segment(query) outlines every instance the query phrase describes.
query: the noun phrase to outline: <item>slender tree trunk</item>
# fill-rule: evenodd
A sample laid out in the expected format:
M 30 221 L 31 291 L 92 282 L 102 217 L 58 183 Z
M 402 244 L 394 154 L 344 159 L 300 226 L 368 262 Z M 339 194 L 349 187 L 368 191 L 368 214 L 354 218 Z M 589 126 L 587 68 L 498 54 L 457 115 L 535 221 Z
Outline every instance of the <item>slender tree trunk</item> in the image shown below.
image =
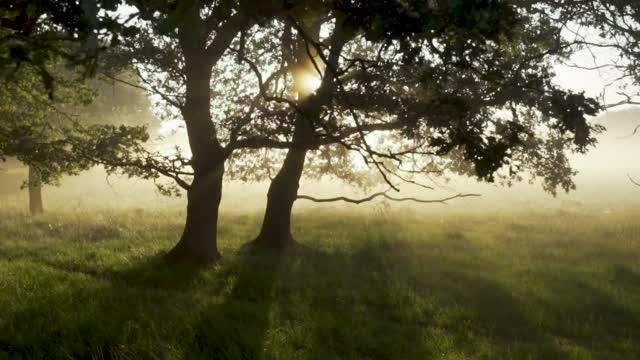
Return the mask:
M 41 183 L 41 179 L 38 170 L 31 166 L 28 166 L 28 184 L 29 202 L 29 206 L 30 214 L 33 216 L 39 215 L 43 213 L 42 188 Z
M 213 263 L 221 257 L 217 247 L 217 226 L 219 206 L 221 198 L 224 162 L 214 167 L 206 174 L 195 176 L 187 195 L 188 201 L 186 223 L 183 233 L 179 242 L 166 256 L 167 261 L 174 263 Z
M 269 188 L 267 204 L 261 230 L 257 238 L 250 244 L 255 247 L 268 249 L 280 252 L 285 251 L 295 246 L 295 242 L 291 234 L 291 218 L 293 205 L 297 197 L 299 186 L 299 182 L 304 168 L 304 164 L 307 151 L 307 148 L 292 148 L 288 152 L 281 169 L 271 183 Z
M 313 128 L 312 123 L 319 117 L 321 106 L 327 98 L 323 95 L 313 94 L 314 90 L 309 88 L 305 78 L 305 74 L 316 74 L 316 69 L 313 62 L 309 57 L 308 48 L 303 39 L 298 39 L 297 49 L 282 48 L 285 52 L 290 51 L 289 63 L 295 63 L 295 69 L 292 74 L 299 101 L 301 112 L 295 122 L 292 140 L 297 146 L 290 148 L 280 170 L 270 185 L 265 213 L 261 229 L 257 238 L 249 244 L 250 247 L 283 252 L 295 247 L 296 243 L 291 233 L 291 220 L 293 204 L 297 198 L 301 176 L 304 169 L 305 159 L 313 138 Z M 310 25 L 309 33 L 319 38 L 320 22 Z
M 305 160 L 309 147 L 308 142 L 312 139 L 313 129 L 308 118 L 304 116 L 299 116 L 294 125 L 294 132 L 292 140 L 298 145 L 289 149 L 281 168 L 271 183 L 267 196 L 267 204 L 261 229 L 257 238 L 249 244 L 249 247 L 272 250 L 278 252 L 284 252 L 295 247 L 296 243 L 291 234 L 291 218 L 293 205 L 298 195 L 299 184 L 304 168 Z

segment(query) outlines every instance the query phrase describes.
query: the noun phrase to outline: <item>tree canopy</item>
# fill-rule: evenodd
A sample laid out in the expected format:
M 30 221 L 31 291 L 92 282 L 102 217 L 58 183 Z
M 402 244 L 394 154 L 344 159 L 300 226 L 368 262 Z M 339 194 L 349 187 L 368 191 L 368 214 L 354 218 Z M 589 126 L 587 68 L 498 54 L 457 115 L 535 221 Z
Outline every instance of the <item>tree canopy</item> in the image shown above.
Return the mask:
M 168 176 L 187 191 L 187 221 L 180 243 L 167 255 L 171 261 L 213 261 L 219 257 L 216 240 L 218 206 L 227 160 L 233 157 L 234 165 L 253 162 L 252 152 L 280 148 L 288 152 L 269 192 L 269 199 L 285 208 L 274 210 L 280 231 L 267 237 L 288 236 L 288 221 L 308 152 L 324 152 L 328 162 L 335 154 L 350 163 L 348 152 L 356 153 L 365 164 L 376 171 L 392 189 L 412 180 L 405 173 L 423 173 L 434 160 L 449 170 L 475 176 L 488 181 L 517 179 L 526 171 L 543 178 L 547 191 L 573 188 L 566 152 L 583 152 L 595 143 L 593 133 L 602 129 L 590 125 L 586 118 L 599 112 L 599 104 L 583 94 L 566 91 L 553 84 L 552 59 L 569 55 L 573 44 L 562 37 L 563 23 L 576 15 L 576 8 L 559 9 L 544 1 L 354 1 L 154 1 L 133 0 L 100 4 L 84 10 L 72 23 L 59 25 L 91 44 L 117 45 L 113 59 L 117 67 L 132 66 L 165 118 L 182 118 L 187 131 L 191 156 L 151 154 L 141 146 L 142 136 L 125 136 L 113 127 L 109 130 L 117 142 L 104 141 L 110 137 L 93 128 L 102 143 L 75 147 L 85 158 L 98 148 L 110 155 L 104 163 L 111 169 L 146 177 Z M 113 11 L 117 5 L 128 5 L 126 18 Z M 57 14 L 44 5 L 37 14 Z M 97 71 L 122 82 L 108 69 Z M 339 168 L 344 177 L 354 165 Z M 30 32 L 29 43 L 36 38 Z

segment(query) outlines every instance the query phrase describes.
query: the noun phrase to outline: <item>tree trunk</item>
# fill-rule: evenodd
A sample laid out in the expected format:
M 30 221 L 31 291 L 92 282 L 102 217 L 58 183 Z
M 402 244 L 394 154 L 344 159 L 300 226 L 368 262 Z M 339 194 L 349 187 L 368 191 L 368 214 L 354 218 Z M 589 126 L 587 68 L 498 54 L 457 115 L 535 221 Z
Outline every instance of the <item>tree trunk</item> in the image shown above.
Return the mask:
M 43 213 L 42 189 L 40 175 L 37 169 L 29 165 L 28 170 L 28 184 L 29 202 L 29 206 L 30 214 L 33 216 L 39 215 Z
M 224 169 L 224 162 L 211 169 L 209 173 L 195 176 L 191 186 L 187 193 L 187 214 L 185 227 L 179 243 L 165 256 L 167 261 L 173 263 L 213 263 L 221 257 L 217 247 L 217 226 L 219 205 L 221 200 L 222 184 Z
M 225 152 L 218 140 L 210 109 L 211 103 L 210 83 L 212 76 L 212 67 L 222 54 L 237 32 L 237 29 L 228 29 L 225 33 L 216 35 L 216 42 L 223 34 L 227 42 L 213 53 L 207 53 L 206 37 L 200 36 L 204 31 L 197 12 L 192 8 L 179 30 L 179 42 L 184 55 L 184 67 L 186 82 L 184 102 L 180 109 L 185 122 L 190 148 L 192 154 L 191 163 L 194 173 L 193 180 L 187 192 L 187 216 L 184 230 L 179 242 L 166 256 L 166 260 L 171 263 L 211 263 L 220 258 L 217 246 L 217 225 L 224 170 Z
M 298 145 L 289 149 L 280 170 L 270 185 L 265 213 L 260 233 L 256 239 L 249 243 L 249 247 L 284 252 L 295 247 L 296 243 L 291 234 L 291 219 L 293 204 L 297 198 L 300 181 L 304 167 L 305 159 L 313 138 L 313 123 L 320 114 L 322 102 L 325 98 L 313 94 L 314 89 L 310 89 L 306 83 L 305 75 L 317 73 L 313 60 L 309 56 L 308 47 L 300 37 L 296 48 L 283 48 L 283 51 L 289 55 L 289 61 L 294 68 L 292 72 L 294 87 L 297 94 L 301 112 L 294 123 L 294 130 L 292 141 Z M 321 22 L 311 24 L 309 31 L 312 36 L 319 37 Z
M 307 150 L 306 148 L 292 148 L 288 152 L 281 169 L 271 183 L 268 193 L 268 199 L 262 226 L 259 235 L 250 245 L 250 246 L 282 252 L 293 248 L 296 244 L 291 234 L 291 222 L 292 208 L 298 194 L 299 184 L 303 169 Z

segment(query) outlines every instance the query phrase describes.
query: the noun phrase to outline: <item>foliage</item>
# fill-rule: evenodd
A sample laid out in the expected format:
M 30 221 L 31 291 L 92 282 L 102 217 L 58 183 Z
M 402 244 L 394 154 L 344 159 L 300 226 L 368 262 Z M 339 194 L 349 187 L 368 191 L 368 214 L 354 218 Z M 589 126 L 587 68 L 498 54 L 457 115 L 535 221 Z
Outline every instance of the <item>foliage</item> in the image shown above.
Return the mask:
M 274 37 L 282 39 L 280 47 L 253 42 L 254 34 L 245 34 L 242 57 L 257 72 L 261 72 L 263 102 L 259 103 L 252 118 L 244 114 L 230 117 L 240 123 L 244 117 L 252 120 L 242 134 L 267 137 L 271 140 L 262 142 L 265 147 L 281 147 L 292 140 L 295 116 L 308 116 L 310 103 L 323 107 L 321 113 L 312 120 L 316 139 L 306 142 L 314 155 L 306 175 L 321 176 L 331 173 L 360 186 L 371 184 L 356 165 L 360 159 L 382 173 L 390 184 L 418 174 L 449 171 L 473 175 L 492 182 L 496 176 L 508 182 L 521 179 L 523 171 L 543 179 L 545 189 L 555 193 L 558 188 L 568 191 L 574 187 L 571 177 L 574 173 L 566 159 L 566 152 L 583 152 L 595 144 L 594 134 L 604 130 L 588 123 L 587 117 L 598 113 L 601 105 L 582 94 L 563 90 L 553 84 L 552 60 L 567 56 L 572 45 L 561 36 L 561 26 L 540 12 L 508 2 L 370 2 L 336 2 L 331 10 L 312 8 L 325 34 L 315 41 L 313 31 L 298 13 L 274 29 Z M 298 70 L 287 64 L 287 53 L 305 52 L 305 48 L 316 56 L 311 72 L 319 71 L 325 80 L 310 98 L 296 99 L 291 73 Z M 232 174 L 244 179 L 255 174 L 260 179 L 272 173 L 281 155 L 260 150 L 257 160 L 234 158 L 234 164 L 241 167 Z M 341 60 L 333 64 L 326 63 L 335 50 Z M 346 155 L 340 148 L 360 153 L 361 159 Z M 387 139 L 375 144 L 371 134 Z M 287 33 L 287 26 L 293 27 L 294 35 Z M 548 171 L 557 165 L 558 171 Z
M 640 6 L 637 1 L 629 0 L 595 0 L 591 1 L 569 3 L 556 6 L 565 11 L 580 11 L 581 16 L 576 17 L 575 21 L 589 29 L 597 30 L 598 38 L 594 39 L 581 32 L 575 34 L 584 48 L 596 48 L 613 50 L 618 56 L 612 62 L 600 64 L 599 69 L 608 67 L 619 71 L 621 75 L 618 81 L 626 79 L 631 81 L 635 85 L 640 85 Z
M 190 109 L 186 74 L 191 71 L 185 57 L 191 46 L 202 46 L 203 56 L 210 57 L 213 74 L 209 99 L 217 143 L 226 142 L 225 153 L 231 155 L 239 149 L 289 148 L 298 106 L 292 96 L 290 52 L 308 50 L 316 53 L 327 80 L 314 96 L 323 110 L 314 127 L 314 138 L 307 146 L 312 149 L 334 144 L 331 151 L 319 151 L 310 174 L 321 175 L 328 170 L 347 180 L 366 179 L 359 170 L 349 174 L 353 157 L 339 147 L 358 152 L 366 163 L 384 174 L 411 160 L 397 154 L 433 154 L 417 160 L 420 166 L 413 166 L 414 173 L 424 162 L 437 163 L 437 157 L 459 156 L 473 168 L 472 174 L 493 182 L 495 172 L 509 168 L 499 176 L 516 178 L 526 165 L 543 164 L 543 149 L 555 144 L 557 153 L 573 148 L 582 151 L 595 142 L 590 132 L 599 130 L 586 123 L 585 115 L 594 115 L 599 109 L 598 104 L 582 95 L 569 93 L 552 85 L 549 56 L 566 56 L 568 50 L 557 25 L 534 5 L 499 1 L 432 2 L 342 1 L 323 3 L 300 1 L 291 3 L 279 10 L 275 3 L 253 8 L 254 2 L 224 2 L 213 4 L 181 2 L 172 5 L 156 2 L 132 1 L 135 10 L 127 24 L 110 12 L 101 14 L 106 33 L 116 32 L 119 46 L 110 59 L 123 64 L 131 63 L 158 105 L 164 104 L 164 117 L 180 117 Z M 406 136 L 403 143 L 417 149 L 373 149 L 366 136 L 370 131 L 361 129 L 374 124 L 379 117 L 385 119 L 387 130 L 395 130 Z M 251 150 L 235 153 L 234 162 L 239 167 L 232 175 L 245 179 L 262 177 L 272 171 L 253 172 L 262 165 L 254 158 L 244 158 Z M 566 177 L 573 172 L 565 166 L 566 171 L 552 173 L 528 169 L 540 176 L 560 175 L 566 178 L 544 178 L 551 192 L 559 184 L 568 191 L 573 185 Z M 317 20 L 330 34 L 315 42 L 305 27 Z M 567 142 L 540 139 L 531 127 L 541 125 Z M 234 39 L 218 36 L 226 48 L 216 48 L 217 42 L 206 43 L 206 38 L 224 27 Z M 189 41 L 184 26 L 193 14 L 194 5 L 204 14 L 198 26 L 189 28 Z M 520 112 L 535 113 L 538 119 L 527 126 L 516 116 Z M 194 173 L 181 169 L 170 174 L 181 186 L 188 183 L 180 176 Z M 528 152 L 536 159 L 515 164 L 514 158 Z M 334 64 L 326 63 L 335 49 L 343 58 Z M 336 41 L 336 29 L 340 29 L 344 42 Z M 497 116 L 502 112 L 512 113 L 513 117 Z M 255 66 L 256 56 L 260 56 L 261 66 Z M 269 156 L 269 168 L 277 157 Z M 105 10 L 116 6 L 116 2 L 107 4 Z
M 36 168 L 41 175 L 41 180 L 45 183 L 55 182 L 59 176 L 65 173 L 73 173 L 90 165 L 86 161 L 76 164 L 68 160 L 69 152 L 63 145 L 55 146 L 57 142 L 66 135 L 69 128 L 69 123 L 73 122 L 64 111 L 69 108 L 86 104 L 91 101 L 94 95 L 90 89 L 74 80 L 73 73 L 58 72 L 57 81 L 60 88 L 59 95 L 61 100 L 55 103 L 49 99 L 45 88 L 35 72 L 28 68 L 24 68 L 15 74 L 16 78 L 12 81 L 3 81 L 0 91 L 0 110 L 2 114 L 2 122 L 0 126 L 0 153 L 3 157 L 11 156 Z
M 546 189 L 555 192 L 558 185 L 568 192 L 573 186 L 569 162 L 560 162 L 563 171 L 548 172 L 544 163 L 571 150 L 584 151 L 595 143 L 592 133 L 603 129 L 589 125 L 585 116 L 595 115 L 601 107 L 593 100 L 558 88 L 552 84 L 551 58 L 567 56 L 569 44 L 560 36 L 560 28 L 534 6 L 494 1 L 427 2 L 341 1 L 325 4 L 294 2 L 283 19 L 248 28 L 235 38 L 213 67 L 211 110 L 216 133 L 231 154 L 233 168 L 227 175 L 244 180 L 269 178 L 282 157 L 281 152 L 261 150 L 291 147 L 295 119 L 303 101 L 296 100 L 292 80 L 293 65 L 287 59 L 288 54 L 308 50 L 316 53 L 319 66 L 325 68 L 326 90 L 320 89 L 313 95 L 324 109 L 314 124 L 314 138 L 307 145 L 315 154 L 307 175 L 324 177 L 328 172 L 361 186 L 371 186 L 371 181 L 354 165 L 355 157 L 342 149 L 356 151 L 366 163 L 380 171 L 394 173 L 401 166 L 411 165 L 413 172 L 420 172 L 425 163 L 442 163 L 441 158 L 458 156 L 469 165 L 465 171 L 459 166 L 441 166 L 441 170 L 464 171 L 491 182 L 498 171 L 501 178 L 517 179 L 524 169 L 544 179 Z M 151 16 L 158 8 L 140 2 L 141 32 L 125 42 L 124 56 L 131 56 L 147 87 L 154 92 L 166 118 L 179 118 L 184 110 L 186 85 L 184 54 L 180 52 L 179 38 L 172 32 L 185 14 L 182 8 L 160 10 L 160 16 Z M 366 136 L 380 130 L 366 130 L 379 124 L 382 118 L 387 130 L 400 131 L 401 147 L 391 147 L 387 141 L 380 149 L 372 146 Z M 332 49 L 336 22 L 344 28 L 345 44 L 337 42 L 342 59 L 332 66 L 326 63 Z M 312 19 L 319 20 L 326 34 L 316 42 L 305 27 Z M 211 21 L 223 21 L 231 10 L 213 7 Z M 526 113 L 530 120 L 521 120 L 519 113 Z M 538 130 L 545 126 L 549 138 Z M 331 79 L 336 75 L 342 76 L 338 82 Z
M 121 36 L 131 36 L 136 30 L 128 25 L 125 20 L 120 21 L 114 12 L 122 0 L 59 1 L 39 0 L 0 1 L 0 77 L 5 78 L 12 78 L 17 70 L 24 66 L 29 67 L 39 75 L 51 98 L 54 93 L 55 77 L 51 69 L 52 64 L 62 64 L 76 69 L 83 68 L 85 76 L 94 75 L 98 60 L 98 53 L 117 44 Z
M 133 152 L 144 152 L 142 145 L 148 138 L 147 130 L 144 126 L 126 124 L 114 125 L 109 123 L 105 124 L 105 119 L 92 116 L 91 110 L 102 112 L 112 123 L 119 113 L 124 114 L 105 101 L 104 94 L 98 95 L 98 91 L 80 80 L 69 71 L 59 70 L 56 74 L 57 94 L 59 98 L 54 102 L 48 97 L 46 89 L 37 76 L 30 68 L 22 68 L 13 81 L 5 81 L 0 89 L 1 94 L 0 107 L 2 118 L 0 125 L 0 154 L 4 157 L 14 157 L 35 169 L 40 175 L 40 181 L 46 184 L 55 184 L 62 175 L 75 175 L 98 164 L 110 164 Z M 140 119 L 137 114 L 124 109 L 130 117 Z M 101 100 L 87 107 L 97 97 Z M 111 111 L 105 113 L 105 107 L 109 107 Z

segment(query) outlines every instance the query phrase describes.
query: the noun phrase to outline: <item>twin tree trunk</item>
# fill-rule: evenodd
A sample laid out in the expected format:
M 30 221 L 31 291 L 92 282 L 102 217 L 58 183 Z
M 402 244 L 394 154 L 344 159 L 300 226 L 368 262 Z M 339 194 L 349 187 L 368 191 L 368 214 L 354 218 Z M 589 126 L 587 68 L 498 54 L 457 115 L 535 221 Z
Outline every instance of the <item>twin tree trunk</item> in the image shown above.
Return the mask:
M 193 21 L 179 29 L 179 41 L 184 53 L 184 65 L 186 76 L 186 95 L 181 110 L 186 125 L 192 157 L 191 164 L 194 170 L 194 179 L 188 190 L 187 218 L 183 234 L 178 244 L 165 256 L 169 262 L 215 262 L 220 256 L 217 247 L 217 231 L 218 211 L 221 198 L 224 164 L 228 154 L 218 141 L 215 127 L 212 121 L 210 109 L 210 82 L 212 75 L 212 67 L 220 58 L 239 31 L 231 22 L 229 28 L 220 30 L 212 44 L 207 46 L 206 37 L 198 36 L 200 32 L 193 30 L 193 24 L 198 24 L 199 14 L 192 12 Z M 293 139 L 299 146 L 289 150 L 282 168 L 272 183 L 268 195 L 268 202 L 262 230 L 253 244 L 283 250 L 294 244 L 290 229 L 291 212 L 297 193 L 307 151 L 313 134 L 310 119 L 319 114 L 319 107 L 310 107 L 316 110 L 309 113 L 310 117 L 300 116 L 296 121 Z M 298 61 L 306 62 L 308 68 L 310 62 L 305 52 L 303 56 L 297 56 Z M 300 78 L 293 81 L 300 86 Z M 293 74 L 296 79 L 300 74 Z
M 41 179 L 38 170 L 31 166 L 28 166 L 28 182 L 29 204 L 29 209 L 32 216 L 38 215 L 43 213 L 42 188 Z

